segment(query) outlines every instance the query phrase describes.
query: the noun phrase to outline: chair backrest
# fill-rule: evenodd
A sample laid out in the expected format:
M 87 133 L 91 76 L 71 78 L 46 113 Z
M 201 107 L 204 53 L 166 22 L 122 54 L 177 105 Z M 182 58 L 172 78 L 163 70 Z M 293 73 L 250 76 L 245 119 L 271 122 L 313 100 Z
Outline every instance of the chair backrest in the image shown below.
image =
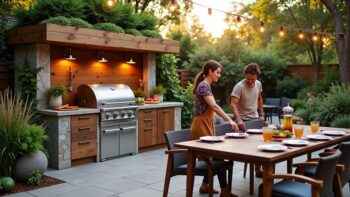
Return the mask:
M 244 122 L 246 129 L 261 129 L 263 126 L 263 122 L 260 120 L 253 120 L 249 121 L 246 121 Z
M 347 142 L 345 142 L 341 143 L 339 149 L 342 153 L 342 154 L 339 160 L 339 164 L 343 164 L 345 167 L 345 171 L 341 173 L 341 179 L 343 187 L 348 181 L 349 183 L 350 177 L 350 141 Z
M 323 196 L 330 196 L 333 192 L 333 177 L 335 173 L 336 166 L 342 153 L 338 150 L 336 150 L 334 154 L 325 157 L 321 157 L 317 166 L 314 178 L 317 179 L 322 180 L 324 185 L 321 189 L 320 187 L 319 193 Z
M 281 104 L 281 98 L 265 98 L 265 104 L 268 105 L 274 105 L 279 107 Z
M 221 136 L 227 134 L 225 133 L 235 132 L 232 129 L 231 125 L 228 123 L 223 123 L 225 124 L 221 124 L 215 125 L 215 128 L 216 136 Z
M 281 104 L 280 105 L 282 108 L 287 106 L 288 104 L 289 102 L 290 104 L 291 98 L 283 97 L 281 99 Z
M 190 129 L 183 129 L 181 130 L 165 132 L 164 135 L 166 142 L 168 150 L 171 150 L 176 149 L 175 144 L 175 143 L 180 142 L 186 141 L 190 140 Z M 173 167 L 175 168 L 179 166 L 187 163 L 187 157 L 186 153 L 179 153 L 174 155 L 174 165 Z

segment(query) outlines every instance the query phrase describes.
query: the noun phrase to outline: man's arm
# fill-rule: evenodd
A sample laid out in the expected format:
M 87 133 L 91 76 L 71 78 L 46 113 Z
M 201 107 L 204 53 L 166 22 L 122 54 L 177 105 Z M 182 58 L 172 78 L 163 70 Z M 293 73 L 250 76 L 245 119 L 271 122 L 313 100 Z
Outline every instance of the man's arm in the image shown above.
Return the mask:
M 238 106 L 239 100 L 237 97 L 231 96 L 231 102 L 230 107 L 231 105 L 231 110 L 236 119 L 236 121 L 240 129 L 246 130 L 245 126 L 243 122 L 240 117 L 237 106 Z
M 263 108 L 263 99 L 261 95 L 261 93 L 258 98 L 258 107 L 259 119 L 264 121 L 265 119 L 265 114 Z

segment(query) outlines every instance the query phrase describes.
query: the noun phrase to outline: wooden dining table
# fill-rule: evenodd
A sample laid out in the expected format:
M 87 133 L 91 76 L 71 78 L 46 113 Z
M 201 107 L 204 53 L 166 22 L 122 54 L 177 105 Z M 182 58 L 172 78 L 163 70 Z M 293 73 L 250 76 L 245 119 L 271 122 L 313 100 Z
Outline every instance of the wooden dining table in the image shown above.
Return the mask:
M 285 150 L 276 152 L 259 150 L 258 146 L 264 144 L 277 144 L 284 145 L 281 139 L 277 138 L 267 142 L 264 141 L 261 134 L 251 134 L 245 138 L 225 138 L 224 141 L 218 142 L 204 142 L 200 140 L 195 140 L 176 143 L 175 147 L 188 150 L 188 161 L 186 191 L 186 197 L 192 197 L 193 191 L 196 157 L 214 158 L 253 163 L 258 164 L 262 164 L 263 168 L 263 196 L 267 197 L 271 196 L 273 181 L 270 177 L 273 173 L 275 164 L 284 161 L 289 161 L 296 157 L 338 144 L 344 141 L 350 141 L 350 129 L 325 127 L 320 127 L 318 134 L 323 135 L 324 131 L 344 131 L 346 135 L 336 136 L 331 136 L 331 139 L 327 140 L 310 140 L 307 136 L 311 134 L 310 126 L 305 125 L 304 130 L 303 139 L 309 142 L 307 145 L 301 146 L 297 146 L 285 145 L 289 148 Z M 295 139 L 293 137 L 287 139 Z

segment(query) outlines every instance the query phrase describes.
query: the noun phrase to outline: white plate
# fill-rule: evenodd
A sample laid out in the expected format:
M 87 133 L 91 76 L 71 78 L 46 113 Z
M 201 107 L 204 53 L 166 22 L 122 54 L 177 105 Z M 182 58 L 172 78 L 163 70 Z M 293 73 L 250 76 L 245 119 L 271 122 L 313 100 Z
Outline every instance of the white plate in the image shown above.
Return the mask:
M 227 133 L 225 134 L 227 137 L 238 138 L 244 138 L 250 135 L 246 133 Z
M 258 134 L 262 134 L 263 130 L 262 132 L 262 129 L 249 129 L 248 128 L 247 133 Z
M 347 134 L 343 131 L 330 130 L 327 130 L 323 131 L 324 136 L 325 135 L 336 136 L 341 136 Z
M 202 141 L 211 142 L 215 142 L 224 141 L 224 136 L 204 136 L 200 137 L 201 142 Z
M 288 145 L 301 146 L 309 144 L 309 142 L 304 140 L 292 139 L 288 140 L 284 140 L 281 142 Z
M 286 146 L 281 145 L 277 144 L 261 144 L 263 145 L 258 145 L 258 147 L 260 150 L 269 151 L 275 151 L 273 152 L 277 151 L 275 152 L 279 151 L 283 151 L 287 150 L 288 147 Z
M 333 139 L 331 137 L 323 135 L 314 134 L 312 135 L 308 135 L 307 137 L 308 139 L 317 140 L 328 140 Z

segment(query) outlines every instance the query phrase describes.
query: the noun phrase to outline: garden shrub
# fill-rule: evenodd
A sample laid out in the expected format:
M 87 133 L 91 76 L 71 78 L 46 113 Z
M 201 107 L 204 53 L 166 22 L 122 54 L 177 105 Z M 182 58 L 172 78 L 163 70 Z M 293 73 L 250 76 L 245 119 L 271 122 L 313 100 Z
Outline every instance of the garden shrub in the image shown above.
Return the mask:
M 129 34 L 137 36 L 142 36 L 142 33 L 136 29 L 126 29 L 125 32 L 127 34 Z
M 337 116 L 331 123 L 332 128 L 333 127 L 342 128 L 350 128 L 350 115 L 345 115 L 341 116 Z
M 43 140 L 47 139 L 47 135 L 46 137 L 45 132 L 42 126 L 38 126 L 38 125 L 33 124 L 31 125 L 26 125 L 25 130 L 21 138 L 21 149 L 23 152 L 30 153 L 34 152 L 38 150 L 44 150 L 43 144 Z
M 78 18 L 68 18 L 69 22 L 70 20 L 70 25 L 72 26 L 84 28 L 88 28 L 92 29 L 93 27 L 94 26 L 90 24 L 86 21 L 82 19 Z
M 122 33 L 124 33 L 124 30 L 120 27 L 112 23 L 98 23 L 94 25 L 95 29 L 111 32 Z
M 40 171 L 41 170 L 35 169 L 37 170 L 33 170 L 27 181 L 28 184 L 31 185 L 39 185 L 41 181 L 42 177 L 42 175 Z
M 33 115 L 31 108 L 32 103 L 27 100 L 23 100 L 20 93 L 16 94 L 12 97 L 12 93 L 9 89 L 5 89 L 4 93 L 0 92 L 0 162 L 1 160 L 0 176 L 11 176 L 13 171 L 15 162 L 21 153 L 21 144 L 22 136 L 24 136 L 26 127 L 29 123 Z
M 299 75 L 295 73 L 290 77 L 284 78 L 283 80 L 279 80 L 277 81 L 276 92 L 280 97 L 285 96 L 283 97 L 296 98 L 297 96 L 297 92 L 308 85 L 308 82 Z
M 329 93 L 325 94 L 325 96 L 318 100 L 317 99 L 316 105 L 317 103 L 317 108 L 316 112 L 311 115 L 311 119 L 312 118 L 319 120 L 322 124 L 322 125 L 329 126 L 330 124 L 336 117 L 341 116 L 350 115 L 350 107 L 349 109 L 350 103 L 350 85 L 332 85 Z
M 134 21 L 135 28 L 139 30 L 143 30 L 147 29 L 152 30 L 156 30 L 157 18 L 146 13 L 142 13 L 138 14 L 135 14 L 132 16 Z
M 174 101 L 183 102 L 184 104 L 181 111 L 181 116 L 182 128 L 189 128 L 193 118 L 194 114 L 194 96 L 192 92 L 193 87 L 190 83 L 187 89 L 183 89 L 180 85 L 180 80 L 179 82 L 178 76 L 176 72 L 176 63 L 178 60 L 175 55 L 169 54 L 165 54 L 157 56 L 156 73 L 157 85 L 162 85 L 168 88 L 167 93 L 164 95 L 164 99 L 168 101 Z
M 41 23 L 43 23 L 50 24 L 48 23 L 54 24 L 67 26 L 71 25 L 71 21 L 67 18 L 63 16 L 55 16 L 57 17 L 52 17 L 48 19 L 43 20 Z
M 139 32 L 143 33 L 141 34 L 147 37 L 158 38 L 162 38 L 161 34 L 157 31 L 156 30 L 152 30 L 146 29 L 147 30 L 142 30 Z

